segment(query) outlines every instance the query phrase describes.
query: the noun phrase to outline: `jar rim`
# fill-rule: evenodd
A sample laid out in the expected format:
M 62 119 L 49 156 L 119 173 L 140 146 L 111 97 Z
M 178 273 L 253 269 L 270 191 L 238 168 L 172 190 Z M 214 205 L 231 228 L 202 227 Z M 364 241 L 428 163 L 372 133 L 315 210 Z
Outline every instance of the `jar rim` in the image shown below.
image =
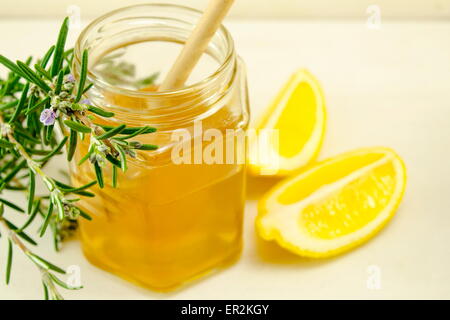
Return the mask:
M 202 79 L 194 83 L 175 90 L 153 91 L 139 91 L 125 88 L 113 85 L 103 80 L 88 69 L 88 78 L 93 82 L 101 85 L 101 87 L 107 90 L 124 95 L 134 97 L 150 98 L 154 97 L 157 98 L 175 95 L 183 95 L 198 90 L 217 79 L 228 67 L 232 63 L 234 55 L 234 43 L 230 33 L 222 23 L 217 32 L 222 33 L 227 43 L 227 51 L 225 57 L 218 68 L 213 73 Z M 101 25 L 101 23 L 119 13 L 138 8 L 174 8 L 183 10 L 187 13 L 191 13 L 200 17 L 203 13 L 202 11 L 186 6 L 176 4 L 164 3 L 151 3 L 132 5 L 113 10 L 97 18 L 86 26 L 78 37 L 74 50 L 74 62 L 81 64 L 82 46 L 83 41 L 92 30 Z

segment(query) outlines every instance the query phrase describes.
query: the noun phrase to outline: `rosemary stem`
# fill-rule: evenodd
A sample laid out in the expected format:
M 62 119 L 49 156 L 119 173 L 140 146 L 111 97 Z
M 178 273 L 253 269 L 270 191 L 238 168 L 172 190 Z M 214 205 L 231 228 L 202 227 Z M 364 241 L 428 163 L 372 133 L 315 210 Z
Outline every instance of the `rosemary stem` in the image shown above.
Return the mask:
M 27 162 L 31 168 L 43 178 L 46 178 L 47 176 L 40 168 L 30 156 L 25 149 L 15 138 L 13 134 L 13 130 L 9 124 L 5 123 L 4 119 L 1 113 L 0 114 L 0 125 L 2 129 L 4 129 L 6 135 L 10 141 L 10 142 L 14 144 L 16 148 L 21 155 Z
M 7 230 L 9 239 L 15 245 L 29 258 L 32 253 L 29 249 L 19 238 L 16 234 L 15 231 L 10 228 L 3 218 L 0 218 L 0 222 L 3 227 Z M 38 265 L 32 260 L 30 259 L 36 267 L 37 267 L 41 274 L 42 280 L 48 288 L 51 293 L 53 298 L 58 299 L 62 299 L 62 297 L 55 286 L 53 282 L 50 278 L 48 271 L 44 268 Z
M 83 124 L 91 128 L 93 132 L 96 136 L 100 136 L 106 132 L 104 129 L 99 126 L 92 123 L 89 118 L 84 115 L 77 113 L 76 116 Z M 110 139 L 105 139 L 104 142 L 113 152 L 117 153 L 116 149 L 111 142 Z

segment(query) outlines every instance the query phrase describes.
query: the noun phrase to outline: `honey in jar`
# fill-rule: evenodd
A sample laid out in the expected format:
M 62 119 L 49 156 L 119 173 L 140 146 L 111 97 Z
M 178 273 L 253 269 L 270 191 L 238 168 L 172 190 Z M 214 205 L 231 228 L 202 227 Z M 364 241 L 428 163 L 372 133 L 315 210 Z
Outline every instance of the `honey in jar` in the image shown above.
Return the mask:
M 112 187 L 111 169 L 108 165 L 104 168 L 105 188 L 93 186 L 95 197 L 83 199 L 80 206 L 92 216 L 92 221 L 80 220 L 80 236 L 84 254 L 93 264 L 143 286 L 160 291 L 171 290 L 190 280 L 229 264 L 237 259 L 241 250 L 245 184 L 245 161 L 236 161 L 245 158 L 245 150 L 234 139 L 245 132 L 249 121 L 245 74 L 242 62 L 236 55 L 230 35 L 223 26 L 216 34 L 186 87 L 172 91 L 156 92 L 157 86 L 135 86 L 139 81 L 129 81 L 131 71 L 134 78 L 144 77 L 153 71 L 160 71 L 162 77 L 186 40 L 200 15 L 197 11 L 178 6 L 153 4 L 130 7 L 113 12 L 97 19 L 83 31 L 75 48 L 74 70 L 79 72 L 81 52 L 88 48 L 90 61 L 88 78 L 93 84 L 86 97 L 95 105 L 114 112 L 115 116 L 107 119 L 96 118 L 97 123 L 108 125 L 123 123 L 130 127 L 151 126 L 157 128 L 156 132 L 139 136 L 133 139 L 142 143 L 158 145 L 156 151 L 139 151 L 135 159 L 129 159 L 127 172 L 119 173 L 117 189 Z M 81 141 L 71 168 L 71 175 L 74 185 L 83 185 L 95 179 L 95 174 L 90 164 L 86 162 L 80 166 L 74 165 L 89 151 L 89 136 Z M 211 137 L 205 139 L 204 133 L 209 130 L 224 137 L 221 146 L 228 151 L 234 152 L 233 161 L 203 161 L 203 156 L 212 143 Z M 175 150 L 184 150 L 182 157 L 185 161 L 174 160 Z M 179 142 L 173 137 L 183 131 L 189 138 Z M 237 135 L 228 137 L 230 131 Z

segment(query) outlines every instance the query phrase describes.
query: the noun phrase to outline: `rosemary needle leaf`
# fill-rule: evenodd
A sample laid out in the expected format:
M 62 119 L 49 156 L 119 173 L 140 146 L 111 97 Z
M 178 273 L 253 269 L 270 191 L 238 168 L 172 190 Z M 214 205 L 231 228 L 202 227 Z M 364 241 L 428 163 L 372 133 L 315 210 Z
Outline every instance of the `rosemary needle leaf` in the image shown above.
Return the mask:
M 73 56 L 73 53 L 74 49 L 72 48 L 69 49 L 64 52 L 64 57 L 67 58 L 69 56 Z M 69 62 L 71 62 L 71 60 L 66 60 Z
M 33 56 L 29 56 L 25 62 L 26 65 L 29 66 L 30 66 L 30 64 L 33 58 L 31 57 Z
M 20 68 L 14 63 L 13 62 L 2 55 L 0 55 L 0 63 L 16 74 L 22 76 L 20 77 L 26 78 L 26 77 Z
M 64 71 L 62 70 L 60 70 L 58 74 L 55 86 L 55 93 L 56 95 L 60 94 L 62 85 L 64 78 Z
M 7 185 L 3 187 L 7 190 L 18 191 L 25 191 L 27 188 L 26 187 L 16 186 Z M 0 186 L 0 189 L 2 189 L 2 186 Z
M 53 246 L 55 251 L 58 252 L 59 252 L 60 248 L 60 241 L 57 230 L 57 225 L 52 223 L 51 228 L 53 232 L 52 236 L 53 240 Z
M 3 165 L 0 169 L 0 173 L 3 172 L 8 169 L 15 165 L 17 161 L 17 159 L 13 158 L 12 159 Z
M 71 193 L 76 194 L 81 196 L 90 197 L 95 197 L 95 194 L 87 191 L 71 191 L 73 192 L 68 192 Z
M 123 124 L 116 127 L 115 127 L 104 133 L 103 134 L 96 137 L 99 141 L 100 140 L 108 139 L 118 134 L 123 131 L 126 127 L 126 126 L 127 125 Z
M 55 184 L 62 189 L 67 189 L 65 190 L 73 189 L 72 187 L 62 182 L 55 179 L 54 180 Z
M 51 215 L 52 217 L 53 209 L 53 203 L 51 202 L 49 202 L 49 205 L 46 216 L 45 217 L 42 227 L 41 227 L 39 236 L 41 237 L 44 235 L 50 221 Z
M 97 107 L 91 106 L 89 106 L 88 109 L 91 112 L 106 118 L 113 117 L 114 115 L 114 113 L 110 112 L 107 111 Z
M 23 226 L 17 230 L 17 232 L 21 232 L 27 228 L 33 221 L 39 211 L 40 207 L 40 200 L 36 200 L 34 203 L 34 206 L 32 211 L 29 217 Z
M 19 102 L 12 117 L 10 118 L 9 122 L 10 124 L 16 121 L 19 117 L 23 109 L 24 109 L 27 98 L 27 96 L 29 88 L 29 84 L 28 82 L 22 92 Z
M 80 165 L 86 161 L 88 158 L 89 160 L 90 155 L 94 152 L 94 148 L 91 146 L 85 156 L 83 156 L 83 157 L 78 163 L 78 165 Z
M 38 102 L 29 108 L 25 114 L 28 115 L 36 110 L 40 107 L 44 105 L 50 101 L 50 97 L 47 97 L 42 100 Z
M 7 200 L 0 198 L 0 202 L 9 207 L 19 212 L 23 213 L 26 211 L 24 210 L 18 206 L 11 202 Z
M 116 188 L 117 186 L 117 168 L 116 166 L 112 166 L 112 184 L 113 188 Z
M 51 57 L 55 49 L 55 45 L 54 45 L 52 46 L 51 46 L 42 59 L 40 63 L 40 65 L 42 68 L 46 68 L 47 64 Z
M 65 120 L 64 123 L 69 128 L 82 133 L 90 133 L 92 129 L 78 122 L 70 120 Z
M 32 135 L 35 135 L 40 129 L 40 125 L 37 121 L 37 117 L 36 113 L 28 115 L 27 114 L 28 110 L 32 108 L 36 103 L 38 99 L 35 95 L 31 95 L 29 99 L 28 98 L 27 109 L 25 112 L 26 117 L 27 127 L 30 131 Z
M 50 126 L 45 126 L 45 144 L 50 144 L 53 134 L 54 125 L 48 125 Z
M 92 217 L 85 212 L 79 208 L 78 209 L 80 212 L 80 216 L 89 221 L 93 220 L 92 219 Z
M 62 269 L 48 261 L 37 255 L 33 253 L 29 252 L 28 255 L 36 264 L 45 269 L 50 270 L 63 274 L 67 273 Z
M 76 149 L 77 141 L 78 137 L 77 136 L 77 132 L 74 130 L 70 130 L 70 135 L 68 147 L 67 152 L 67 160 L 70 161 L 72 160 Z
M 7 224 L 8 228 L 15 232 L 17 235 L 18 236 L 29 243 L 36 246 L 37 244 L 32 238 L 22 231 L 18 230 L 18 229 L 14 224 L 7 220 L 3 218 L 3 221 Z
M 109 154 L 107 154 L 106 157 L 106 159 L 110 162 L 115 166 L 119 167 L 120 168 L 122 167 L 121 162 L 122 161 L 120 161 Z
M 11 271 L 13 255 L 13 249 L 12 242 L 9 238 L 8 240 L 8 254 L 7 258 L 6 275 L 6 284 L 8 285 L 10 281 Z
M 40 140 L 32 136 L 31 135 L 30 133 L 19 127 L 15 127 L 14 130 L 14 134 L 35 144 L 40 144 L 41 142 Z
M 44 156 L 48 154 L 49 152 L 45 150 L 39 150 L 26 147 L 24 147 L 27 152 L 31 155 L 42 155 Z
M 82 186 L 77 188 L 74 188 L 70 189 L 70 192 L 75 192 L 84 190 L 89 188 L 95 185 L 97 182 L 98 181 L 94 180 Z
M 6 110 L 12 108 L 16 106 L 18 102 L 18 100 L 14 100 L 14 101 L 9 102 L 2 105 L 0 105 L 0 110 Z
M 40 159 L 35 160 L 35 161 L 40 162 L 44 162 L 48 160 L 59 152 L 60 152 L 63 147 L 68 139 L 69 138 L 65 136 L 58 145 L 58 146 L 49 153 L 44 157 Z
M 49 300 L 49 294 L 47 286 L 44 281 L 42 281 L 44 292 L 44 300 Z
M 61 68 L 62 66 L 64 53 L 64 49 L 67 37 L 68 31 L 68 17 L 66 17 L 63 22 L 62 26 L 61 26 L 57 41 L 55 48 L 53 57 L 53 61 L 51 69 L 51 73 L 52 77 L 56 76 Z
M 142 87 L 146 87 L 154 84 L 154 83 L 159 76 L 159 72 L 155 72 L 148 77 L 137 81 L 135 82 L 135 86 L 137 89 L 141 89 Z
M 147 150 L 154 150 L 158 149 L 158 146 L 150 144 L 144 144 L 140 145 L 141 146 L 134 148 L 136 149 L 149 151 Z
M 32 211 L 34 199 L 35 191 L 35 174 L 31 168 L 29 170 L 29 178 L 28 197 L 28 203 L 27 212 L 29 215 Z
M 127 127 L 120 133 L 123 134 L 131 134 L 136 132 L 137 131 L 142 129 L 144 127 Z M 156 131 L 156 128 L 150 127 L 146 127 L 149 128 L 145 131 L 140 134 L 152 133 Z M 116 127 L 113 126 L 103 125 L 98 125 L 101 127 L 105 130 L 107 130 L 107 131 L 112 129 Z
M 83 288 L 83 286 L 76 287 L 72 287 L 68 285 L 63 281 L 58 278 L 54 275 L 50 273 L 49 274 L 49 275 L 53 282 L 60 286 L 61 287 L 70 290 L 78 290 Z
M 93 87 L 93 83 L 90 83 L 89 85 L 84 88 L 83 93 L 84 94 Z
M 58 212 L 58 218 L 61 222 L 63 220 L 65 216 L 64 207 L 61 199 L 60 198 L 55 196 L 54 198 L 53 196 L 53 201 L 55 202 Z
M 51 77 L 45 69 L 38 64 L 35 64 L 35 70 L 40 74 L 46 78 L 47 80 L 52 81 L 52 78 Z
M 33 83 L 40 87 L 42 89 L 47 92 L 51 90 L 51 89 L 42 79 L 37 76 L 29 66 L 24 63 L 20 61 L 16 61 L 18 66 L 22 71 L 28 81 Z
M 76 194 L 90 197 L 94 196 L 94 194 L 90 192 L 84 191 L 98 182 L 95 180 L 80 187 L 75 188 L 56 180 L 54 180 L 57 186 L 65 193 L 72 193 Z
M 88 51 L 84 49 L 82 57 L 82 61 L 79 81 L 77 95 L 75 101 L 76 103 L 80 101 L 81 98 L 83 93 L 87 75 L 88 57 Z
M 96 162 L 95 161 L 94 165 L 96 176 L 98 183 L 99 187 L 102 188 L 104 187 L 103 175 L 102 170 L 98 163 Z
M 19 164 L 15 166 L 3 180 L 4 183 L 6 184 L 10 182 L 16 175 L 26 164 L 26 160 L 24 158 Z
M 125 136 L 120 137 L 119 139 L 124 140 L 126 140 L 134 137 L 138 135 L 144 134 L 151 133 L 156 131 L 156 129 L 148 126 L 147 126 L 140 128 L 141 129 L 135 131 L 135 132 Z
M 3 148 L 14 148 L 15 146 L 14 144 L 4 139 L 0 138 L 0 147 Z
M 122 171 L 125 172 L 127 169 L 127 162 L 126 155 L 124 150 L 121 146 L 116 144 L 115 146 L 117 150 L 119 153 L 120 158 L 121 166 Z

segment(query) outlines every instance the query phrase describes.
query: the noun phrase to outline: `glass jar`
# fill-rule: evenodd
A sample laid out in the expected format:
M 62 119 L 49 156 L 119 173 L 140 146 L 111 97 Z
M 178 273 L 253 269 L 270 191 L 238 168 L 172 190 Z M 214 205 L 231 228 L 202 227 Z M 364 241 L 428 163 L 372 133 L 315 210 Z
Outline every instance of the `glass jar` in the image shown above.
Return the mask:
M 112 187 L 112 174 L 108 164 L 104 169 L 105 188 L 94 186 L 91 190 L 97 195 L 93 198 L 84 198 L 79 205 L 93 217 L 92 221 L 80 220 L 80 237 L 84 254 L 93 264 L 129 280 L 154 290 L 167 291 L 211 271 L 227 265 L 236 260 L 241 251 L 245 185 L 245 149 L 236 140 L 247 128 L 249 117 L 245 73 L 243 63 L 236 55 L 231 36 L 222 26 L 208 46 L 207 54 L 218 66 L 211 68 L 196 81 L 179 90 L 159 92 L 132 89 L 116 85 L 99 76 L 95 71 L 99 61 L 119 50 L 130 52 L 126 56 L 136 64 L 136 73 L 142 73 L 159 70 L 143 70 L 142 62 L 155 61 L 167 55 L 157 50 L 140 52 L 135 45 L 153 43 L 183 44 L 201 15 L 199 11 L 175 5 L 145 4 L 116 10 L 95 20 L 81 34 L 75 46 L 74 75 L 79 76 L 82 50 L 89 49 L 88 79 L 94 86 L 85 94 L 92 104 L 114 112 L 115 117 L 106 119 L 98 118 L 94 121 L 107 125 L 150 126 L 157 128 L 157 132 L 136 137 L 138 142 L 158 145 L 158 150 L 138 152 L 137 157 L 128 161 L 128 170 L 124 173 L 119 172 L 117 189 Z M 83 185 L 96 179 L 91 164 L 76 165 L 89 149 L 89 137 L 85 137 L 80 143 L 71 166 L 71 175 L 74 185 Z M 198 155 L 210 148 L 213 140 L 204 135 L 211 129 L 216 135 L 233 131 L 234 135 L 224 135 L 223 148 L 236 153 L 233 161 L 207 160 Z M 181 161 L 176 156 L 181 144 L 184 152 Z M 184 130 L 183 142 L 173 138 Z M 167 69 L 170 65 L 158 65 Z

